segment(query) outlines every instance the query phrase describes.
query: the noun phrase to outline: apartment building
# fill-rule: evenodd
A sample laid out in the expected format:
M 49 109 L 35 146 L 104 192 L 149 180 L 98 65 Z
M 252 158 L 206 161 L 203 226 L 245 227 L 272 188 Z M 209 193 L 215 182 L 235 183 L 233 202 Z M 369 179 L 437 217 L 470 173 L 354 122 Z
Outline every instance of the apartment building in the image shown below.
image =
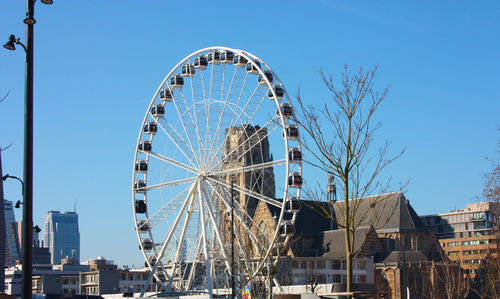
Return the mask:
M 422 222 L 434 232 L 439 240 L 440 244 L 444 251 L 452 261 L 459 261 L 463 268 L 474 274 L 480 266 L 485 257 L 490 254 L 494 257 L 498 257 L 498 236 L 492 233 L 492 228 L 497 224 L 498 218 L 498 205 L 492 202 L 480 202 L 466 205 L 464 209 L 456 209 L 449 213 L 421 216 Z

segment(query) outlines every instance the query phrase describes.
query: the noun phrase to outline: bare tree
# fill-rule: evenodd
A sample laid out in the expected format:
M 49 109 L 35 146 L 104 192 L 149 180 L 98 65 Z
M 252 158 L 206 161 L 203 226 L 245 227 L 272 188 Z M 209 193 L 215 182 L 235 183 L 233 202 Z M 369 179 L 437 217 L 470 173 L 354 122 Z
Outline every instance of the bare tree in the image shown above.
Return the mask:
M 488 254 L 482 261 L 479 274 L 482 275 L 482 283 L 478 291 L 480 295 L 491 296 L 491 298 L 498 298 L 500 295 L 500 243 L 489 243 Z M 500 158 L 495 157 L 487 159 L 491 162 L 492 170 L 485 175 L 485 182 L 483 188 L 481 200 L 485 200 L 494 203 L 493 215 L 500 216 Z M 497 222 L 491 229 L 490 234 L 500 237 L 500 222 Z M 500 141 L 498 144 L 497 154 L 500 154 Z
M 353 258 L 357 252 L 354 246 L 354 235 L 357 228 L 362 225 L 366 225 L 366 220 L 371 216 L 367 210 L 360 216 L 358 209 L 363 198 L 378 191 L 379 195 L 388 188 L 389 180 L 383 185 L 377 177 L 385 167 L 403 154 L 404 150 L 393 156 L 389 157 L 388 151 L 391 143 L 387 140 L 374 156 L 370 149 L 374 133 L 382 124 L 374 121 L 373 116 L 388 94 L 390 87 L 386 86 L 380 94 L 373 90 L 377 67 L 365 73 L 361 67 L 358 72 L 351 73 L 346 65 L 339 84 L 329 75 L 320 72 L 322 80 L 332 95 L 329 102 L 318 108 L 312 105 L 306 105 L 298 92 L 297 99 L 300 109 L 297 114 L 297 121 L 307 134 L 302 145 L 315 159 L 311 164 L 333 175 L 343 200 L 342 215 L 333 215 L 332 210 L 323 204 L 316 206 L 318 212 L 336 223 L 339 228 L 344 229 L 345 237 L 347 272 L 347 292 L 352 292 L 353 272 Z M 305 195 L 321 202 L 325 194 L 322 190 L 305 189 Z M 385 199 L 381 196 L 371 198 L 373 207 Z
M 472 290 L 472 280 L 470 274 L 462 268 L 459 261 L 452 261 L 447 257 L 443 250 L 442 255 L 442 261 L 438 263 L 424 264 L 420 270 L 428 280 L 425 297 L 432 298 L 463 299 L 468 298 Z

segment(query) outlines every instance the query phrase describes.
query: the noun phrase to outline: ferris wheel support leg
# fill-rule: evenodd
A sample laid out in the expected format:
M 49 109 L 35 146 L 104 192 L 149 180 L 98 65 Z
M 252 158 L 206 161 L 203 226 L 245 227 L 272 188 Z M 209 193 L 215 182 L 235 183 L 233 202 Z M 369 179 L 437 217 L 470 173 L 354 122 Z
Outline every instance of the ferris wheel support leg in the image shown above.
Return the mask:
M 158 265 L 160 264 L 164 254 L 166 247 L 166 246 L 169 242 L 174 232 L 174 231 L 178 224 L 181 217 L 182 216 L 190 197 L 193 196 L 193 193 L 195 189 L 198 184 L 196 181 L 191 188 L 188 194 L 186 199 L 183 204 L 181 209 L 172 226 L 170 229 L 168 234 L 162 245 L 160 252 L 160 253 L 156 262 L 152 268 L 150 273 L 143 288 L 142 289 L 139 297 L 143 297 L 146 290 L 152 278 L 156 271 Z M 173 279 L 172 277 L 171 280 Z
M 201 184 L 198 184 L 198 196 L 200 208 L 201 221 L 202 225 L 203 250 L 205 258 L 205 266 L 206 278 L 207 290 L 209 294 L 209 295 L 211 299 L 213 295 L 212 290 L 211 271 L 211 264 L 210 257 L 208 253 L 207 238 L 206 233 L 205 218 L 203 201 L 202 199 Z
M 195 275 L 195 271 L 196 265 L 194 259 L 193 262 L 193 266 L 191 267 L 189 276 L 188 281 L 186 287 L 187 289 L 191 289 L 191 286 Z M 198 241 L 195 251 L 195 253 L 198 253 L 200 249 L 201 245 L 202 238 L 199 238 Z
M 184 245 L 184 241 L 186 230 L 192 214 L 195 200 L 193 195 L 191 195 L 190 202 L 188 210 L 182 230 L 179 244 L 176 252 L 175 259 L 172 270 L 172 276 L 175 275 L 175 272 L 180 259 L 182 247 Z M 169 292 L 171 288 L 173 283 L 173 278 L 172 278 L 167 286 L 166 290 Z M 183 277 L 180 274 L 179 272 L 179 277 Z M 180 270 L 181 272 L 181 268 L 180 266 Z

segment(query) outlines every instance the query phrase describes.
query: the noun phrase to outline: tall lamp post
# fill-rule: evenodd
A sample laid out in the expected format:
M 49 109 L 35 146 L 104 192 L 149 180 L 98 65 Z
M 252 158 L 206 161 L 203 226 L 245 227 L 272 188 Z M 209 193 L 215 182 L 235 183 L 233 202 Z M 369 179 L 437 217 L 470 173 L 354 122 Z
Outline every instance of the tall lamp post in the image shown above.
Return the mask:
M 23 194 L 23 212 L 22 243 L 25 245 L 23 249 L 22 270 L 22 290 L 21 297 L 24 299 L 32 299 L 32 261 L 33 225 L 33 26 L 36 22 L 34 18 L 34 4 L 36 0 L 27 0 L 26 18 L 24 20 L 26 27 L 26 45 L 22 44 L 18 38 L 11 34 L 8 41 L 3 47 L 9 50 L 15 50 L 15 44 L 21 45 L 25 51 L 26 55 L 25 66 L 25 108 L 24 141 L 24 154 L 23 171 L 24 175 Z M 42 3 L 50 5 L 54 2 L 51 0 L 41 0 Z

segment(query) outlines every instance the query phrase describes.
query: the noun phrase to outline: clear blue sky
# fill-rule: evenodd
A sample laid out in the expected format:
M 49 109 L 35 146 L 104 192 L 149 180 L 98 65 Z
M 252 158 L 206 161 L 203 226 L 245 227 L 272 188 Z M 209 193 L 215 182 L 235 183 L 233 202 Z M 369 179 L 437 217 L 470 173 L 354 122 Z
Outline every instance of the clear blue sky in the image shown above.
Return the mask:
M 36 2 L 35 49 L 35 143 L 34 222 L 41 226 L 47 210 L 73 210 L 75 203 L 80 217 L 81 261 L 101 255 L 114 260 L 120 265 L 143 264 L 133 227 L 130 187 L 133 158 L 137 137 L 147 105 L 163 78 L 178 61 L 197 49 L 217 45 L 243 49 L 260 57 L 278 74 L 290 94 L 295 94 L 300 85 L 303 100 L 320 106 L 329 96 L 319 78 L 318 69 L 337 75 L 345 65 L 371 67 L 378 64 L 377 89 L 391 83 L 392 89 L 376 118 L 384 123 L 375 138 L 392 140 L 394 152 L 405 147 L 407 152 L 386 171 L 397 182 L 412 179 L 405 195 L 419 214 L 446 212 L 464 206 L 480 194 L 484 174 L 490 167 L 484 157 L 493 155 L 500 136 L 498 132 L 500 105 L 500 4 L 495 1 L 259 1 L 248 3 L 241 1 L 110 1 L 71 1 L 55 0 L 51 7 Z M 3 172 L 22 177 L 23 139 L 24 53 L 21 48 L 12 53 L 2 48 L 0 52 L 0 96 L 10 91 L 9 97 L 0 104 L 0 146 L 14 145 L 2 153 Z M 6 41 L 10 33 L 25 38 L 25 1 L 5 0 L 0 3 L 0 42 Z M 20 185 L 10 179 L 5 184 L 5 198 L 14 201 L 20 199 Z M 304 172 L 307 181 L 327 179 Z

